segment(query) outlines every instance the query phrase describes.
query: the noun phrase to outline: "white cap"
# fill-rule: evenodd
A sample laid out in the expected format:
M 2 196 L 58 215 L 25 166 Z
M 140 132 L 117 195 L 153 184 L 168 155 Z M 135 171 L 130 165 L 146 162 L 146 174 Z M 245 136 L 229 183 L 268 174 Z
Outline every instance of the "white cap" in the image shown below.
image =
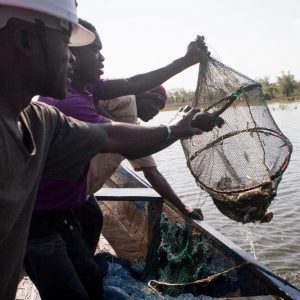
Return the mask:
M 15 18 L 27 21 L 33 23 L 37 20 L 42 21 L 46 27 L 59 30 L 70 30 L 72 27 L 72 33 L 70 39 L 70 46 L 74 47 L 87 45 L 91 43 L 95 40 L 95 35 L 84 27 L 78 24 L 78 20 L 75 0 L 4 0 L 0 0 L 0 29 L 6 26 L 9 19 Z

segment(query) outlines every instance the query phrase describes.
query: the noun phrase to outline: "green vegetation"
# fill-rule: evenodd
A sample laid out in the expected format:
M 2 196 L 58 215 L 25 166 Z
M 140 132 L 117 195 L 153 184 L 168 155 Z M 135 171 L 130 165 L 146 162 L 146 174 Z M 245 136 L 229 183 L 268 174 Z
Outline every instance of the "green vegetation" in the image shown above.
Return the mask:
M 263 88 L 265 99 L 269 102 L 275 102 L 286 103 L 300 100 L 300 81 L 296 80 L 294 75 L 289 72 L 286 73 L 282 71 L 281 75 L 277 77 L 276 82 L 270 82 L 270 78 L 267 76 L 256 81 L 260 82 Z M 186 90 L 183 88 L 179 88 L 168 91 L 168 101 L 165 109 L 168 110 L 176 109 L 179 107 L 192 104 L 193 97 L 195 92 L 190 90 Z

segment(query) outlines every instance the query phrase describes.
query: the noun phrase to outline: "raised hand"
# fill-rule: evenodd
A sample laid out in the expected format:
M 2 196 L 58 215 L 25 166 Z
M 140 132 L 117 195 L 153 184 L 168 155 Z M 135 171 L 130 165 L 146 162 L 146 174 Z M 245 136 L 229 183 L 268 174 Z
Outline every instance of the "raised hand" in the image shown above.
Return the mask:
M 187 52 L 184 57 L 188 65 L 193 65 L 200 62 L 201 63 L 205 62 L 210 55 L 210 53 L 208 50 L 204 40 L 205 40 L 204 36 L 199 36 L 198 34 L 197 38 L 188 45 Z

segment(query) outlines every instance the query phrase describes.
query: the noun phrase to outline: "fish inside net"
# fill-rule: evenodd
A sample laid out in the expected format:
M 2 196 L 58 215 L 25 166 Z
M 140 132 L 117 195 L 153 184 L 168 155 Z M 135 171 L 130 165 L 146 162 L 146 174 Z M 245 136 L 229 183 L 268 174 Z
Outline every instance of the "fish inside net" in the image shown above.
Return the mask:
M 209 112 L 221 113 L 225 123 L 222 128 L 216 128 L 210 132 L 205 132 L 201 135 L 182 140 L 182 144 L 189 169 L 200 187 L 209 193 L 218 209 L 224 214 L 233 220 L 245 223 L 257 221 L 270 221 L 272 214 L 266 212 L 275 195 L 283 173 L 288 165 L 292 150 L 292 146 L 289 140 L 282 133 L 273 118 L 266 104 L 261 85 L 255 81 L 225 65 L 210 56 L 206 61 L 201 63 L 193 106 Z

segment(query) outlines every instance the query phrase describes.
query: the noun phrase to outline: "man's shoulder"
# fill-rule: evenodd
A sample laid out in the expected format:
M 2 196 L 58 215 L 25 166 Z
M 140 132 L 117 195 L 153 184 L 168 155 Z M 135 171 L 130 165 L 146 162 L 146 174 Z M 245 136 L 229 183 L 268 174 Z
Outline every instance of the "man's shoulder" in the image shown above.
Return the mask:
M 65 98 L 63 99 L 57 99 L 46 97 L 40 97 L 38 102 L 42 102 L 52 106 L 56 108 L 65 115 L 68 116 L 81 120 L 92 122 L 92 120 L 89 120 L 88 116 L 85 115 L 86 110 L 90 110 L 90 108 L 94 108 L 93 103 L 89 103 L 89 102 L 85 96 L 71 90 L 69 90 Z M 92 113 L 94 112 L 89 112 Z
M 23 111 L 23 113 L 27 114 L 34 113 L 42 115 L 48 114 L 52 114 L 56 115 L 58 111 L 55 107 L 52 106 L 45 103 L 39 102 L 31 102 Z
M 45 103 L 49 105 L 55 106 L 55 104 L 56 104 L 60 101 L 62 101 L 51 97 L 39 96 L 37 99 L 37 103 Z
M 50 123 L 57 123 L 62 117 L 61 113 L 55 108 L 51 106 L 44 103 L 38 102 L 32 102 L 23 110 L 21 114 L 29 123 L 34 123 L 36 126 L 39 122 L 42 125 L 46 125 Z
M 45 103 L 52 106 L 57 107 L 58 109 L 66 107 L 69 107 L 74 105 L 74 102 L 84 102 L 85 100 L 84 96 L 83 96 L 78 93 L 74 93 L 74 92 L 69 90 L 65 98 L 61 99 L 59 99 L 48 97 L 39 96 L 37 103 Z
M 99 100 L 98 105 L 108 112 L 116 121 L 135 124 L 137 121 L 137 116 L 136 99 L 134 95 L 129 95 L 125 96 L 121 96 L 110 100 Z

